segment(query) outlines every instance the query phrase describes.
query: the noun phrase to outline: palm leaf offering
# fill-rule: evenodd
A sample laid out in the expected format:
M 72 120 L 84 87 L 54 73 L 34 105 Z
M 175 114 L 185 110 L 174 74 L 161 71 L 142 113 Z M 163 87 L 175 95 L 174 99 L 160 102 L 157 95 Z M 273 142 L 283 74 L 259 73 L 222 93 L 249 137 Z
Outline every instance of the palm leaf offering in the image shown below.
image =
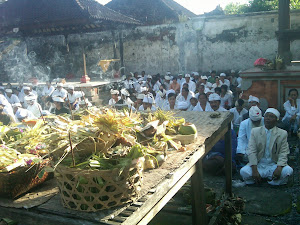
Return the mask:
M 117 111 L 113 109 L 104 108 L 100 109 L 86 110 L 76 113 L 75 120 L 71 120 L 68 116 L 46 116 L 44 121 L 40 119 L 30 125 L 24 123 L 0 127 L 0 140 L 5 147 L 0 147 L 0 170 L 14 163 L 18 157 L 23 154 L 32 155 L 38 158 L 51 158 L 53 162 L 54 168 L 61 163 L 65 166 L 86 169 L 93 169 L 104 170 L 118 168 L 121 170 L 135 160 L 144 156 L 146 165 L 150 160 L 155 165 L 147 168 L 154 168 L 161 164 L 161 160 L 165 160 L 167 155 L 167 151 L 173 149 L 177 150 L 181 148 L 181 143 L 172 141 L 172 135 L 178 134 L 179 127 L 186 122 L 183 118 L 176 118 L 172 113 L 159 110 L 153 113 L 142 114 L 125 111 Z

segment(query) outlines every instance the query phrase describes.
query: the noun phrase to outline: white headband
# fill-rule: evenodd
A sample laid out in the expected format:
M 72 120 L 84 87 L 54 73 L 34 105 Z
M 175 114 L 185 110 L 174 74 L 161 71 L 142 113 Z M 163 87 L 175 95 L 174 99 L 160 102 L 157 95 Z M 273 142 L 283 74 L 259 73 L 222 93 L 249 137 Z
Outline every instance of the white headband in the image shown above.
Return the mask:
M 260 99 L 254 96 L 250 95 L 248 101 L 249 102 L 254 102 L 252 101 L 259 103 L 260 101 L 258 100 Z
M 270 113 L 274 114 L 277 118 L 278 121 L 280 117 L 280 113 L 277 109 L 273 108 L 268 108 L 264 114 L 265 117 L 266 113 Z
M 252 106 L 249 111 L 249 116 L 252 121 L 257 121 L 261 120 L 262 116 L 262 113 L 260 109 L 256 106 Z
M 209 97 L 209 101 L 220 101 L 221 99 L 221 98 L 218 94 L 214 93 L 212 94 L 210 94 Z

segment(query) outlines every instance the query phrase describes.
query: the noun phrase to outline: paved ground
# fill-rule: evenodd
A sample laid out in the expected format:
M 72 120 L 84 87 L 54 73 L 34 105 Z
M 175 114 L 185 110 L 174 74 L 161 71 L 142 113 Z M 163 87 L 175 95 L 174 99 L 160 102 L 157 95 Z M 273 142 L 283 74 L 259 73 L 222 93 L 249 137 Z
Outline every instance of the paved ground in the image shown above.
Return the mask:
M 298 144 L 297 138 L 289 140 L 291 152 L 289 159 L 289 165 L 293 167 L 294 171 L 293 178 L 288 185 L 277 187 L 270 186 L 266 183 L 259 185 L 246 186 L 233 188 L 234 195 L 241 197 L 246 200 L 245 209 L 242 215 L 242 224 L 253 225 L 300 225 L 300 181 L 299 177 L 300 167 L 300 162 Z M 188 200 L 189 199 L 188 190 L 189 185 L 187 185 L 184 190 L 177 194 L 159 214 L 151 221 L 150 225 L 187 225 L 192 224 L 191 215 L 191 207 Z M 224 177 L 216 177 L 205 174 L 205 185 L 213 189 L 216 194 L 216 199 L 218 199 L 222 194 L 224 186 Z M 234 180 L 239 180 L 240 176 L 236 173 L 233 177 Z

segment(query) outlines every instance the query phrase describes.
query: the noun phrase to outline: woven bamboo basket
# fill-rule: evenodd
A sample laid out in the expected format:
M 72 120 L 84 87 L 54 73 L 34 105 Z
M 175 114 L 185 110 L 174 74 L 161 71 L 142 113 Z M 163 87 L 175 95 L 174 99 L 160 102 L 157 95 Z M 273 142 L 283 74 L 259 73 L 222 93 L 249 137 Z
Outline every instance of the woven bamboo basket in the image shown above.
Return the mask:
M 23 194 L 24 194 L 33 188 L 41 184 L 46 181 L 49 175 L 49 173 L 44 170 L 45 166 L 49 165 L 49 160 L 45 160 L 39 164 L 35 164 L 31 169 L 29 166 L 25 167 L 17 168 L 16 169 L 9 172 L 1 172 L 0 175 L 0 196 L 6 197 L 9 198 L 15 198 Z
M 120 173 L 120 169 L 106 170 L 84 170 L 76 168 L 70 168 L 60 165 L 56 168 L 58 185 L 59 186 L 62 203 L 64 207 L 71 209 L 80 211 L 93 212 L 114 207 L 136 200 L 139 196 L 142 184 L 142 177 L 143 163 L 136 163 L 126 168 Z

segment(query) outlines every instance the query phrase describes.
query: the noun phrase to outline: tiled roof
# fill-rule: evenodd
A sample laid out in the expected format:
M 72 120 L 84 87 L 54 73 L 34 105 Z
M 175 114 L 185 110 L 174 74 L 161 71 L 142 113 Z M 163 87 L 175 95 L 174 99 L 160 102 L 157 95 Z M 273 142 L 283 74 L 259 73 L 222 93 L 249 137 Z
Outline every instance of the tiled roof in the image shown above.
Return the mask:
M 75 0 L 81 8 L 83 10 L 87 10 L 90 16 L 96 19 L 108 20 L 113 21 L 124 23 L 139 24 L 139 21 L 136 20 L 127 16 L 123 15 L 104 6 L 94 0 Z
M 176 11 L 178 14 L 182 14 L 187 16 L 190 17 L 194 17 L 197 15 L 195 14 L 184 7 L 173 0 L 162 0 L 165 4 L 169 6 L 172 10 Z
M 127 17 L 104 6 L 94 0 L 10 0 L 1 4 L 0 5 L 0 27 L 11 26 L 19 27 L 22 26 L 29 26 L 54 27 L 59 24 L 60 25 L 70 26 L 83 23 L 90 23 L 93 21 L 109 21 L 118 23 L 133 24 L 140 24 L 137 20 Z
M 179 4 L 172 0 L 113 0 L 105 5 L 105 6 L 123 14 L 128 15 L 148 25 L 151 24 L 158 24 L 162 23 L 166 20 L 170 20 L 176 22 L 179 20 L 179 15 L 184 15 L 188 17 L 192 17 L 196 16 L 196 15 Z

